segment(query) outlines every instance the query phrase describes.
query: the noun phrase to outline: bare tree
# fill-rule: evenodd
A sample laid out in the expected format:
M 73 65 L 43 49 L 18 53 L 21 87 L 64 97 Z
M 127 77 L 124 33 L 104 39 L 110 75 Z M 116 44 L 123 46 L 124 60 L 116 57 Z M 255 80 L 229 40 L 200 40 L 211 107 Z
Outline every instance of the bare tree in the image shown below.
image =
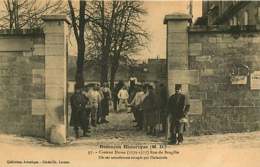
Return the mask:
M 111 51 L 112 41 L 113 27 L 116 16 L 114 15 L 118 12 L 119 8 L 119 1 L 93 1 L 88 8 L 87 13 L 88 17 L 90 21 L 88 26 L 90 31 L 91 31 L 90 35 L 88 39 L 88 44 L 93 48 L 89 50 L 97 50 L 94 54 L 99 61 L 99 63 L 101 71 L 101 77 L 100 79 L 101 83 L 109 81 L 108 80 L 109 60 L 109 56 Z
M 130 63 L 130 64 L 133 63 L 132 58 L 132 56 L 138 52 L 141 49 L 146 46 L 147 39 L 149 38 L 149 34 L 142 28 L 142 16 L 146 14 L 146 12 L 143 8 L 143 4 L 142 2 L 134 1 L 128 1 L 124 3 L 123 3 L 121 12 L 115 22 L 113 34 L 112 52 L 110 57 L 111 61 L 110 72 L 110 83 L 113 87 L 114 84 L 116 73 L 118 69 L 120 63 L 122 63 L 126 65 Z
M 118 69 L 120 63 L 126 63 L 131 62 L 131 56 L 143 47 L 144 47 L 148 38 L 148 33 L 141 27 L 142 21 L 142 16 L 146 14 L 146 12 L 143 8 L 143 3 L 138 1 L 100 1 L 96 2 L 93 2 L 87 13 L 90 21 L 88 27 L 91 33 L 88 37 L 88 43 L 89 51 L 95 51 L 91 54 L 99 60 L 101 69 L 101 82 L 108 82 L 108 74 L 110 70 L 110 81 L 112 87 L 114 84 L 115 76 Z
M 77 12 L 76 8 L 74 8 L 72 0 L 68 0 L 69 7 L 70 11 L 71 21 L 72 19 L 72 25 L 73 29 L 77 44 L 77 68 L 75 77 L 76 83 L 77 86 L 82 87 L 84 86 L 84 64 L 85 46 L 85 29 L 86 21 L 85 17 L 86 5 L 86 1 L 81 0 L 80 2 L 79 0 L 79 8 L 78 12 Z M 76 15 L 76 11 L 78 14 L 79 15 Z
M 1 11 L 0 24 L 0 28 L 8 29 L 13 30 L 19 30 L 23 28 L 30 28 L 28 29 L 38 28 L 42 26 L 43 24 L 41 17 L 42 15 L 51 14 L 63 14 L 67 11 L 66 10 L 64 1 L 60 0 L 48 0 L 44 1 L 32 0 L 4 0 L 1 2 L 3 6 L 3 10 Z

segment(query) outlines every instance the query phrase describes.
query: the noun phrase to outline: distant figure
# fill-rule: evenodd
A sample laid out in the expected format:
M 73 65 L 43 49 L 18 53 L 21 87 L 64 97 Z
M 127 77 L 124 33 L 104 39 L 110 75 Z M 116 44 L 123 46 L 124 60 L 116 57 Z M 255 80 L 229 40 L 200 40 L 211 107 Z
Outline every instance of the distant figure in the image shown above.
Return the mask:
M 98 106 L 100 105 L 101 99 L 102 98 L 98 90 L 98 86 L 96 85 L 93 86 L 95 87 L 90 87 L 89 91 L 88 92 L 87 97 L 89 98 L 91 106 L 91 125 L 94 127 L 96 127 L 98 116 L 97 118 L 98 110 Z
M 188 97 L 181 93 L 181 89 L 182 85 L 180 84 L 176 84 L 175 87 L 175 94 L 170 97 L 168 101 L 168 106 L 167 108 L 170 119 L 171 139 L 169 143 L 170 144 L 181 144 L 183 141 L 183 133 L 185 130 L 187 122 L 187 118 L 186 117 L 190 107 L 189 101 Z
M 94 91 L 95 89 L 98 93 L 100 98 L 99 99 L 98 103 L 97 118 L 97 124 L 100 124 L 101 122 L 101 121 L 103 114 L 102 102 L 104 98 L 103 92 L 102 89 L 99 84 L 96 84 L 94 88 Z
M 156 135 L 156 128 L 155 130 L 156 125 L 158 122 L 158 114 L 157 116 L 158 110 L 158 106 L 159 108 L 158 102 L 156 96 L 154 92 L 154 90 L 153 86 L 149 85 L 148 85 L 146 89 L 147 89 L 147 94 L 144 99 L 143 102 L 144 117 L 145 123 L 145 130 L 146 130 L 148 135 Z
M 114 88 L 112 93 L 114 94 L 112 94 L 113 98 L 113 103 L 114 111 L 117 111 L 118 107 L 119 100 L 118 97 L 118 93 L 123 86 L 124 86 L 124 82 L 123 81 L 119 81 L 116 85 L 115 88 Z
M 79 87 L 75 86 L 75 91 L 73 95 L 71 96 L 70 100 L 72 112 L 71 111 L 71 116 L 70 125 L 73 126 L 76 138 L 79 138 L 79 126 L 83 131 L 83 135 L 86 136 L 87 134 L 87 129 L 88 119 L 85 107 L 87 105 L 88 101 L 87 97 L 84 95 L 82 91 Z
M 130 78 L 130 85 L 128 90 L 129 96 L 128 103 L 131 103 L 135 96 L 137 91 L 137 87 L 136 82 L 134 78 Z M 137 110 L 135 110 L 135 107 L 131 107 L 131 111 L 129 112 L 132 112 L 134 116 L 134 118 L 133 122 L 137 122 L 136 113 Z
M 137 125 L 134 127 L 138 127 L 138 130 L 141 130 L 143 127 L 143 111 L 141 107 L 142 104 L 145 97 L 145 93 L 144 93 L 142 85 L 137 85 L 135 97 L 133 99 L 130 104 L 132 110 L 134 114 L 135 120 L 136 118 Z
M 136 83 L 134 79 L 132 77 L 130 80 L 130 85 L 128 90 L 129 96 L 128 102 L 130 103 L 133 99 L 136 93 Z
M 86 107 L 85 105 L 86 114 L 87 128 L 87 133 L 90 133 L 90 126 L 89 119 L 90 121 L 91 108 L 92 106 L 90 101 L 87 95 L 88 95 L 89 89 L 90 91 L 90 86 L 88 85 L 86 85 L 84 89 L 83 93 L 86 97 L 88 101 L 87 102 Z
M 102 113 L 101 116 L 101 122 L 99 123 L 107 123 L 110 122 L 106 120 L 106 117 L 109 113 L 109 103 L 111 99 L 111 92 L 108 86 L 108 83 L 104 83 L 102 88 L 101 88 L 103 96 L 103 98 L 101 102 Z
M 123 85 L 123 88 L 118 92 L 119 106 L 119 111 L 125 111 L 127 110 L 128 102 L 129 95 L 127 90 L 125 85 L 124 87 Z

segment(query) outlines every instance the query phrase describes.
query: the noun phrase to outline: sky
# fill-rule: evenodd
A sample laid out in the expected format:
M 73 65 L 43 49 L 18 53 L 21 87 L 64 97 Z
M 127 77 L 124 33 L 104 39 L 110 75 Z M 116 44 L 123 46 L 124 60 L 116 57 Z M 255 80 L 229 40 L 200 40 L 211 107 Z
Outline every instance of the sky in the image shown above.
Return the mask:
M 187 6 L 189 1 L 179 1 L 173 0 L 171 1 L 146 1 L 144 2 L 144 6 L 146 9 L 148 13 L 144 18 L 145 22 L 144 21 L 144 26 L 149 33 L 150 31 L 151 37 L 151 39 L 148 48 L 146 48 L 137 55 L 136 58 L 146 60 L 144 59 L 153 58 L 166 58 L 166 25 L 163 24 L 163 22 L 165 15 L 170 14 L 175 12 L 188 13 L 188 9 Z M 193 19 L 194 21 L 197 17 L 201 16 L 202 11 L 202 5 L 201 1 L 193 1 Z
M 154 58 L 158 57 L 161 58 L 165 58 L 166 56 L 166 25 L 163 24 L 163 22 L 165 15 L 170 14 L 176 12 L 188 13 L 188 8 L 187 8 L 189 1 L 190 0 L 170 0 L 166 1 L 162 0 L 154 0 L 150 1 L 146 0 L 145 2 L 144 0 L 144 7 L 147 11 L 147 15 L 145 16 L 144 17 L 144 27 L 151 35 L 150 40 L 148 46 L 138 53 L 135 57 L 135 59 L 147 60 L 149 58 Z M 193 19 L 194 21 L 197 17 L 201 16 L 202 10 L 202 4 L 201 0 L 193 0 Z M 77 49 L 75 40 L 71 39 L 70 42 L 72 45 L 69 46 L 70 54 L 72 55 L 76 55 L 77 53 Z M 0 8 L 0 12 L 1 11 L 3 7 L 3 3 L 1 3 Z M 43 1 L 45 0 L 41 0 L 39 1 Z
M 144 7 L 147 11 L 147 15 L 145 16 L 144 17 L 144 28 L 151 34 L 149 43 L 148 41 L 148 46 L 138 53 L 137 54 L 134 58 L 140 60 L 140 62 L 145 61 L 146 61 L 150 58 L 166 58 L 166 25 L 163 24 L 163 22 L 165 15 L 170 14 L 175 12 L 188 13 L 188 0 L 170 0 L 166 1 L 162 0 L 154 0 L 150 1 L 144 1 Z M 202 10 L 202 4 L 200 0 L 193 0 L 193 19 L 194 21 L 197 17 L 201 16 Z M 76 43 L 71 40 L 74 46 L 70 46 L 70 51 L 71 55 L 75 55 L 76 57 L 77 52 Z
M 134 59 L 137 59 L 141 61 L 139 62 L 146 61 L 150 58 L 166 58 L 166 25 L 163 24 L 163 22 L 165 15 L 170 14 L 175 12 L 188 13 L 188 6 L 189 0 L 170 0 L 166 1 L 162 0 L 155 0 L 147 1 L 148 0 L 144 1 L 144 7 L 147 11 L 147 15 L 143 17 L 144 23 L 144 28 L 151 34 L 150 39 L 148 43 L 148 46 L 134 56 Z M 193 20 L 195 21 L 197 17 L 201 16 L 202 10 L 202 4 L 201 0 L 193 0 Z M 70 46 L 70 52 L 73 56 L 77 54 L 77 49 L 75 46 L 75 42 L 76 41 L 72 42 L 74 46 Z

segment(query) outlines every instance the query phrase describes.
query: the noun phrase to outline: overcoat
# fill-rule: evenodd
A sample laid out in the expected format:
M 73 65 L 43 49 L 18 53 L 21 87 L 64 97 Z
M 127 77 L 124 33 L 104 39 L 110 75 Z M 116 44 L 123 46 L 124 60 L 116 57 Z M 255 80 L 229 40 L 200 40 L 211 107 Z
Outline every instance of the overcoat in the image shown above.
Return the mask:
M 168 113 L 172 118 L 173 120 L 177 121 L 185 117 L 189 109 L 189 102 L 188 97 L 183 94 L 179 93 L 176 93 L 170 97 L 168 101 L 167 109 Z
M 102 112 L 103 115 L 108 115 L 109 113 L 109 102 L 111 98 L 111 93 L 109 88 L 104 88 L 103 91 L 103 95 L 104 97 L 101 102 L 102 110 L 103 114 Z
M 74 93 L 71 97 L 70 100 L 72 112 L 71 113 L 70 126 L 76 127 L 80 127 L 85 128 L 88 123 L 88 117 L 89 113 L 88 109 L 85 108 L 88 102 L 88 98 L 82 93 L 80 92 L 76 92 L 78 93 Z
M 158 101 L 154 92 L 151 92 L 144 98 L 142 106 L 144 112 L 144 116 L 146 121 L 146 125 L 149 126 L 154 126 L 159 122 L 158 115 L 158 110 L 159 108 Z

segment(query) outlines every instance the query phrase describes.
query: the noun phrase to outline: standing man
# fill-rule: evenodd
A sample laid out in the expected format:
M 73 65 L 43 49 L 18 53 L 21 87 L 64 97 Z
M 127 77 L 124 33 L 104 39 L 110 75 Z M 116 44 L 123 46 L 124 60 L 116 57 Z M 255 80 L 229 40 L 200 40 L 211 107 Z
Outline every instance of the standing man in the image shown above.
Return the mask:
M 129 97 L 128 102 L 130 103 L 133 99 L 135 96 L 137 90 L 136 89 L 136 82 L 134 78 L 130 78 L 130 85 L 128 91 Z
M 133 99 L 130 104 L 132 110 L 134 114 L 135 119 L 137 123 L 138 124 L 134 127 L 138 127 L 138 130 L 141 130 L 143 126 L 143 112 L 141 108 L 141 106 L 145 97 L 144 91 L 143 90 L 142 85 L 136 85 L 137 87 L 137 91 Z
M 91 111 L 92 104 L 91 106 L 90 100 L 88 96 L 89 90 L 90 90 L 90 86 L 89 85 L 85 85 L 85 89 L 84 89 L 83 93 L 87 99 L 87 103 L 85 107 L 86 116 L 84 117 L 86 117 L 87 127 L 87 133 L 90 133 L 90 125 L 89 123 Z
M 88 101 L 88 100 L 79 87 L 75 86 L 75 91 L 73 95 L 71 96 L 70 100 L 72 112 L 71 115 L 70 125 L 73 126 L 76 138 L 79 138 L 79 127 L 82 128 L 83 132 L 83 135 L 86 136 L 87 130 L 88 119 L 85 107 L 87 105 Z
M 135 79 L 136 78 L 130 78 L 130 85 L 128 91 L 129 96 L 128 101 L 128 103 L 131 103 L 133 100 L 137 92 L 137 85 Z M 137 122 L 136 113 L 137 115 L 136 111 L 138 111 L 133 108 L 135 107 L 131 107 L 131 111 L 129 112 L 132 112 L 134 114 L 134 118 L 133 122 Z
M 187 122 L 187 118 L 186 117 L 190 107 L 189 101 L 188 97 L 181 93 L 181 89 L 182 85 L 180 84 L 175 84 L 175 94 L 170 97 L 168 101 L 168 107 L 167 105 L 168 114 L 169 118 L 170 116 L 170 120 L 171 138 L 169 144 L 181 144 L 183 141 L 183 133 L 185 130 Z
M 118 92 L 119 106 L 119 111 L 127 111 L 128 104 L 128 100 L 129 96 L 126 86 L 124 85 L 122 89 Z
M 101 96 L 99 92 L 98 91 L 98 86 L 96 85 L 95 84 L 93 89 L 93 87 L 90 87 L 89 92 L 88 90 L 87 97 L 89 98 L 91 106 L 91 125 L 94 127 L 96 127 L 98 116 L 97 117 L 98 111 L 98 107 L 100 104 L 101 100 Z
M 117 112 L 118 108 L 118 104 L 119 100 L 118 97 L 118 93 L 123 86 L 124 86 L 124 83 L 121 79 L 116 85 L 114 89 L 113 90 L 113 95 L 112 93 L 113 99 L 113 103 L 114 111 Z
M 145 97 L 143 101 L 142 108 L 143 106 L 144 114 L 145 125 L 144 129 L 146 130 L 148 136 L 149 135 L 156 135 L 156 125 L 158 122 L 158 117 L 157 113 L 159 105 L 158 106 L 158 102 L 156 96 L 154 92 L 154 89 L 152 85 L 148 85 L 147 88 L 147 93 L 148 93 Z
M 102 109 L 102 103 L 104 98 L 103 94 L 102 89 L 99 84 L 96 84 L 95 89 L 95 91 L 97 91 L 99 95 L 98 107 L 97 116 L 97 123 L 100 124 L 101 122 L 102 116 L 103 110 L 102 112 L 103 107 Z
M 162 132 L 166 132 L 166 121 L 167 123 L 166 119 L 167 115 L 166 113 L 166 109 L 168 97 L 168 95 L 166 87 L 162 82 L 159 86 L 159 93 L 158 91 L 159 95 L 158 94 L 159 98 L 160 112 L 160 122 L 162 125 Z
M 101 122 L 99 123 L 106 123 L 110 122 L 106 120 L 106 117 L 109 113 L 109 103 L 111 99 L 111 93 L 108 83 L 104 83 L 104 84 L 101 90 L 102 90 L 103 98 L 101 102 L 102 113 L 101 116 Z

